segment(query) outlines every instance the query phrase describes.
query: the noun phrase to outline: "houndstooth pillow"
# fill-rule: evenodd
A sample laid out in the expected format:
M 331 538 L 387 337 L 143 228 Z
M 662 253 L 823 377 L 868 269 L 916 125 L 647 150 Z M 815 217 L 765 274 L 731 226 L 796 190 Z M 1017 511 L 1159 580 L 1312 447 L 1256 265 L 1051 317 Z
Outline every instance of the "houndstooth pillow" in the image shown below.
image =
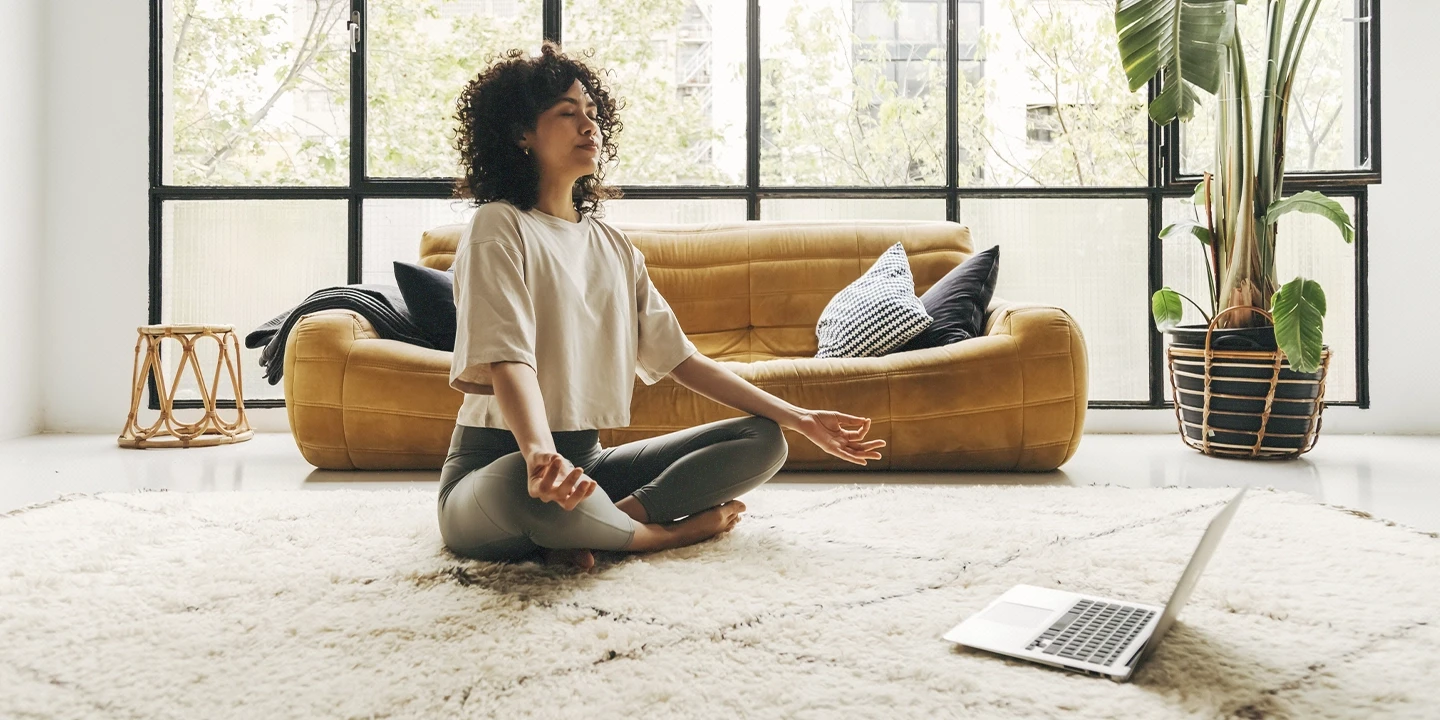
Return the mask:
M 863 275 L 835 295 L 823 310 L 816 327 L 818 346 L 817 358 L 880 356 L 901 345 L 922 332 L 934 322 L 915 293 L 914 282 L 903 245 L 899 241 L 885 251 Z

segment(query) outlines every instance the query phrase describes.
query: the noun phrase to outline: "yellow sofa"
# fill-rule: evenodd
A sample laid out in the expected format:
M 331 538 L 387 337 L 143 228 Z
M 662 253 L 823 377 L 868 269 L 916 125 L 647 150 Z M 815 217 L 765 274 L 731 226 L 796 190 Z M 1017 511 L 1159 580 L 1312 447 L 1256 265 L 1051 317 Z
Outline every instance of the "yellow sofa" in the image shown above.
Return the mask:
M 816 359 L 815 325 L 829 299 L 869 268 L 887 247 L 901 241 L 908 255 L 919 295 L 974 252 L 968 228 L 949 221 L 870 221 L 814 222 L 749 221 L 723 224 L 663 225 L 617 224 L 644 254 L 650 274 L 696 348 L 762 389 L 802 407 L 834 410 L 873 418 L 869 439 L 884 439 L 883 459 L 861 466 L 829 456 L 804 437 L 786 429 L 791 452 L 783 470 L 1053 470 L 1070 459 L 1080 442 L 1087 402 L 1087 355 L 1082 333 L 1070 314 L 1058 307 L 993 300 L 983 336 L 950 345 L 868 358 Z M 463 395 L 447 385 L 452 353 L 379 337 L 371 325 L 353 310 L 328 310 L 306 315 L 293 327 L 285 349 L 283 383 L 292 433 L 307 462 L 324 469 L 439 469 L 443 463 Z M 635 378 L 630 427 L 600 429 L 600 442 L 606 447 L 744 414 L 697 394 L 668 377 L 650 387 Z M 448 225 L 423 233 L 420 264 L 448 270 L 464 225 Z

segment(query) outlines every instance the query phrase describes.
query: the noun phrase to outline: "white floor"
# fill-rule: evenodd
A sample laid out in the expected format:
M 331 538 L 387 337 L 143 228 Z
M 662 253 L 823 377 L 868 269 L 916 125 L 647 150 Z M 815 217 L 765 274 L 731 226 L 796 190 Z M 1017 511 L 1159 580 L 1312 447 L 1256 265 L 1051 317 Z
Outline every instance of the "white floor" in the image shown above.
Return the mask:
M 1440 436 L 1323 436 L 1311 452 L 1295 461 L 1252 461 L 1209 458 L 1185 446 L 1176 435 L 1096 435 L 1086 435 L 1075 457 L 1058 471 L 1050 473 L 783 472 L 765 487 L 816 488 L 855 483 L 1028 484 L 1221 487 L 1247 484 L 1308 493 L 1321 502 L 1357 509 L 1425 531 L 1440 532 Z M 113 435 L 46 434 L 0 442 L 0 513 L 74 492 L 126 491 L 144 488 L 197 491 L 411 487 L 437 487 L 438 472 L 321 471 L 305 462 L 288 433 L 259 433 L 250 441 L 234 445 L 204 448 L 135 450 L 119 448 Z

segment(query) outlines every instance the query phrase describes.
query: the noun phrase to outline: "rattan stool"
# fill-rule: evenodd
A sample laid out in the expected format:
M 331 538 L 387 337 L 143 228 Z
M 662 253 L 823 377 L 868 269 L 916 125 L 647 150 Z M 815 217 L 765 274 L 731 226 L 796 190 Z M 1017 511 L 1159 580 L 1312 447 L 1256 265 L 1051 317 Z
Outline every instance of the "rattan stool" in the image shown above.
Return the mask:
M 244 411 L 242 385 L 239 370 L 239 342 L 232 325 L 190 324 L 138 326 L 139 337 L 135 349 L 135 365 L 131 408 L 126 425 L 118 439 L 119 446 L 130 448 L 181 447 L 200 447 L 249 441 L 253 435 Z M 173 417 L 173 393 L 187 364 L 193 368 L 205 409 L 204 417 L 193 423 L 181 423 Z M 235 423 L 224 423 L 215 411 L 221 364 L 228 369 L 234 390 L 237 414 Z M 152 369 L 155 377 L 160 408 L 158 419 L 148 428 L 140 428 L 137 423 L 142 395 Z M 208 337 L 216 341 L 219 348 L 213 382 L 208 392 L 195 350 L 195 342 L 202 337 Z M 160 359 L 161 341 L 166 338 L 178 340 L 182 347 L 182 354 L 169 390 L 165 384 Z M 141 345 L 146 348 L 142 365 Z

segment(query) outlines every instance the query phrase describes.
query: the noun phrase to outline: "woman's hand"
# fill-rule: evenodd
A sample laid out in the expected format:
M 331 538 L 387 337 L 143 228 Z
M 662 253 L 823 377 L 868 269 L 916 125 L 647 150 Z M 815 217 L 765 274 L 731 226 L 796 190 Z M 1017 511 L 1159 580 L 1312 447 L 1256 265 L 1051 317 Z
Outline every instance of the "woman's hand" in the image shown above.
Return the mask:
M 802 413 L 801 418 L 792 429 L 802 434 L 828 453 L 857 464 L 866 465 L 868 459 L 881 459 L 878 449 L 886 444 L 884 440 L 861 442 L 871 427 L 871 419 L 832 411 L 818 410 L 807 410 Z
M 526 459 L 528 471 L 527 486 L 530 495 L 545 502 L 555 502 L 567 511 L 572 510 L 598 487 L 595 481 L 584 474 L 582 469 L 574 466 L 560 454 L 553 452 L 540 452 Z

